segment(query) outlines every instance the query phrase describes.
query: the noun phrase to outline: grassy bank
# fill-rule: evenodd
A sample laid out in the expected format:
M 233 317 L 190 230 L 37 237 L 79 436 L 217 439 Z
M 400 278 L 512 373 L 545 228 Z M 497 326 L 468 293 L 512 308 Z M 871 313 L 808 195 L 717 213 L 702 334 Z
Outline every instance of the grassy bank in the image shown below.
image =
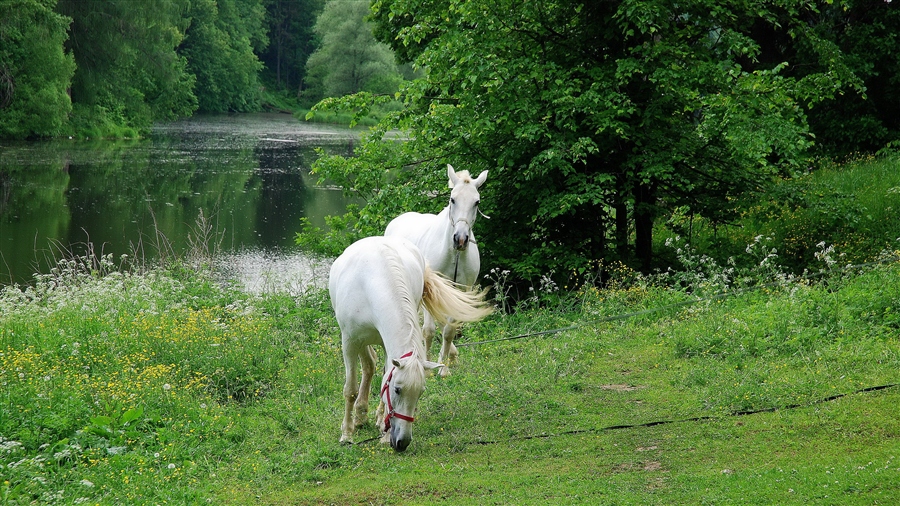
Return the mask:
M 175 269 L 131 274 L 100 266 L 64 261 L 58 270 L 28 289 L 6 288 L 0 297 L 0 504 L 371 504 L 671 504 L 675 503 L 828 504 L 888 504 L 900 501 L 900 396 L 900 364 L 900 263 L 890 262 L 849 274 L 836 271 L 814 283 L 776 276 L 765 286 L 723 297 L 694 283 L 687 291 L 664 288 L 646 277 L 607 291 L 589 287 L 566 295 L 546 285 L 511 313 L 500 313 L 466 329 L 460 360 L 448 379 L 432 378 L 419 406 L 412 446 L 401 455 L 376 443 L 374 423 L 363 429 L 352 447 L 339 444 L 343 373 L 338 333 L 325 292 L 313 289 L 300 296 L 252 296 L 214 283 L 201 273 Z M 548 329 L 568 329 L 553 333 L 479 344 Z
M 266 111 L 292 114 L 298 121 L 349 126 L 354 120 L 352 113 L 341 113 L 325 110 L 320 110 L 309 116 L 311 104 L 302 102 L 293 94 L 283 91 L 264 90 L 262 94 L 262 109 Z M 356 125 L 362 128 L 376 125 L 382 116 L 389 110 L 395 110 L 399 107 L 395 104 L 390 106 L 376 108 L 372 115 L 357 120 Z
M 722 264 L 729 257 L 737 258 L 740 264 L 746 256 L 745 248 L 759 237 L 765 238 L 769 247 L 777 248 L 779 264 L 797 272 L 816 262 L 815 254 L 821 250 L 821 244 L 833 247 L 841 264 L 870 262 L 884 249 L 896 249 L 900 244 L 900 222 L 895 217 L 900 206 L 900 156 L 894 154 L 889 156 L 868 157 L 844 164 L 828 164 L 807 174 L 764 189 L 764 193 L 752 194 L 733 204 L 739 211 L 738 218 L 725 224 L 675 213 L 665 224 L 660 223 L 659 243 L 677 235 L 691 243 L 695 249 L 714 257 Z

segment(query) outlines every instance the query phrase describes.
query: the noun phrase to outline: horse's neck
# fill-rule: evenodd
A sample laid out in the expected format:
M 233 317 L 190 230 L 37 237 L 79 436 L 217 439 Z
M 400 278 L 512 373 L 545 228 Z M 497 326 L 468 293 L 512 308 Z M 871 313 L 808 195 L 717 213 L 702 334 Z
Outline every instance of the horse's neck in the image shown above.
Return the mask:
M 411 351 L 420 356 L 423 351 L 421 342 L 422 338 L 419 326 L 417 321 L 415 321 L 413 327 L 407 331 L 405 328 L 401 330 L 390 333 L 391 338 L 385 339 L 382 333 L 382 339 L 385 350 L 386 358 L 388 362 L 392 359 L 396 359 Z

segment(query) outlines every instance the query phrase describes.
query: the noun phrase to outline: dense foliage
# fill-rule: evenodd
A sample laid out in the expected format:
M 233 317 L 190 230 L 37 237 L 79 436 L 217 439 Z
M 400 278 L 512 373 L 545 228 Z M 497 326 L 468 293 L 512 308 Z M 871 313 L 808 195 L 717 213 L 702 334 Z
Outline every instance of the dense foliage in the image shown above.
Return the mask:
M 305 63 L 316 47 L 316 39 L 312 30 L 317 18 L 323 7 L 325 0 L 266 0 L 266 25 L 268 29 L 269 44 L 264 51 L 260 53 L 260 59 L 264 63 L 268 81 L 272 82 L 276 88 L 293 91 L 297 93 L 302 92 L 305 73 Z
M 88 127 L 99 120 L 123 127 L 142 129 L 149 127 L 153 120 L 186 115 L 196 109 L 196 99 L 191 89 L 195 77 L 186 71 L 187 61 L 174 50 L 182 42 L 185 24 L 180 5 L 171 0 L 152 0 L 145 2 L 133 2 L 126 0 L 60 0 L 56 9 L 72 19 L 66 51 L 74 56 L 77 68 L 71 84 L 71 94 L 77 121 Z
M 533 3 L 529 2 L 385 0 L 372 4 L 379 39 L 392 45 L 401 60 L 414 61 L 426 74 L 404 89 L 405 110 L 388 119 L 357 152 L 355 159 L 330 158 L 319 162 L 319 172 L 363 194 L 368 200 L 358 224 L 367 233 L 378 233 L 388 217 L 408 209 L 437 209 L 444 204 L 430 197 L 439 185 L 442 163 L 473 171 L 492 170 L 484 194 L 485 214 L 501 218 L 478 223 L 490 264 L 511 269 L 520 277 L 588 271 L 595 261 L 629 260 L 645 269 L 652 267 L 653 229 L 658 220 L 675 209 L 724 224 L 737 217 L 734 199 L 779 177 L 789 177 L 808 169 L 815 139 L 808 122 L 809 113 L 825 101 L 863 95 L 865 87 L 830 34 L 815 21 L 844 12 L 815 1 L 765 3 L 700 0 L 678 3 L 649 1 Z M 409 132 L 410 141 L 402 146 L 382 143 L 383 134 L 394 127 Z M 372 96 L 361 95 L 336 103 L 366 109 Z
M 264 22 L 265 10 L 259 2 L 225 1 L 204 0 L 191 2 L 187 13 L 192 22 L 187 30 L 185 39 L 177 52 L 188 60 L 188 70 L 198 78 L 194 92 L 197 97 L 199 110 L 209 112 L 225 112 L 232 111 L 245 112 L 258 110 L 260 106 L 260 92 L 259 71 L 263 68 L 255 52 L 264 48 L 268 42 Z
M 14 2 L 0 1 L 0 137 L 22 137 L 33 134 L 49 136 L 58 133 L 64 124 L 71 109 L 71 102 L 66 91 L 75 69 L 72 55 L 64 52 L 63 44 L 68 35 L 66 28 L 72 20 L 52 11 L 55 0 L 23 0 Z
M 888 0 L 850 0 L 841 2 L 826 3 L 808 22 L 821 37 L 833 42 L 846 57 L 845 61 L 854 74 L 865 83 L 866 94 L 848 93 L 826 99 L 821 106 L 809 111 L 809 121 L 822 153 L 841 156 L 858 151 L 873 152 L 900 138 L 900 53 L 894 49 L 900 42 L 900 8 Z M 808 61 L 808 65 L 795 65 L 791 73 L 806 73 L 822 67 L 826 63 L 810 58 L 809 48 L 801 46 L 796 49 L 801 60 Z M 778 54 L 778 48 L 791 47 L 781 42 L 769 41 L 770 55 Z
M 73 135 L 88 137 L 129 137 L 145 132 L 153 122 L 204 112 L 242 112 L 262 110 L 265 97 L 287 97 L 296 104 L 305 88 L 314 88 L 307 101 L 319 100 L 326 93 L 338 94 L 368 89 L 394 93 L 401 78 L 389 49 L 373 39 L 370 26 L 363 19 L 368 12 L 368 2 L 329 1 L 327 12 L 335 12 L 337 24 L 322 22 L 319 33 L 312 31 L 326 3 L 322 0 L 295 1 L 267 0 L 0 0 L 0 138 L 25 138 Z M 324 52 L 313 80 L 307 84 L 307 60 L 320 45 Z M 336 63 L 348 63 L 349 71 Z

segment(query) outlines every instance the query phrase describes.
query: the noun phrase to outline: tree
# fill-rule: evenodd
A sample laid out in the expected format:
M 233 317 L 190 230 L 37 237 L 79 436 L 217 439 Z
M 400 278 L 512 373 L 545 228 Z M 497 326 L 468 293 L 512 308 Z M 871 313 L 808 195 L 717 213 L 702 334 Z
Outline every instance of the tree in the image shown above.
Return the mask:
M 71 95 L 76 114 L 84 124 L 103 122 L 144 130 L 156 120 L 191 114 L 196 108 L 196 98 L 193 94 L 194 77 L 186 71 L 187 61 L 176 53 L 175 48 L 181 43 L 186 23 L 183 14 L 183 3 L 176 0 L 149 0 L 137 2 L 129 0 L 59 0 L 57 11 L 73 19 L 66 47 L 74 56 L 77 66 L 71 88 Z
M 306 74 L 306 64 L 309 57 L 315 49 L 313 27 L 317 18 L 321 12 L 324 4 L 324 0 L 267 0 L 266 23 L 269 29 L 270 43 L 264 52 L 260 53 L 260 59 L 264 62 L 276 85 L 283 89 L 295 90 L 299 93 Z
M 823 106 L 810 111 L 810 124 L 823 153 L 829 155 L 845 155 L 856 152 L 872 152 L 892 141 L 900 141 L 900 53 L 896 49 L 900 44 L 900 5 L 882 0 L 849 0 L 824 6 L 810 22 L 820 37 L 833 43 L 846 56 L 847 64 L 863 82 L 866 90 L 866 94 L 852 93 L 842 94 L 826 100 Z M 824 65 L 812 57 L 808 48 L 800 47 L 801 58 L 810 60 L 811 66 L 795 68 L 795 72 L 821 72 Z
M 319 47 L 309 58 L 307 65 L 308 80 L 310 84 L 309 95 L 333 97 L 364 91 L 380 93 L 394 93 L 402 80 L 389 47 L 375 40 L 371 24 L 364 19 L 368 12 L 368 0 L 332 0 L 326 3 L 323 11 L 313 29 L 321 41 Z
M 188 71 L 196 77 L 195 93 L 197 97 L 199 110 L 206 112 L 225 112 L 230 111 L 245 112 L 258 110 L 260 103 L 260 85 L 258 77 L 262 65 L 254 51 L 261 51 L 268 43 L 264 25 L 265 11 L 261 0 L 195 0 L 190 3 L 187 13 L 190 23 L 185 32 L 185 39 L 178 49 L 178 54 L 186 58 Z
M 559 276 L 588 270 L 595 261 L 636 258 L 643 269 L 652 267 L 652 228 L 665 209 L 679 206 L 716 220 L 729 220 L 730 199 L 771 179 L 803 168 L 811 141 L 804 109 L 859 82 L 844 64 L 836 48 L 807 27 L 804 17 L 819 11 L 815 1 L 785 1 L 762 4 L 753 1 L 697 0 L 675 3 L 659 0 L 523 2 L 511 0 L 384 0 L 372 4 L 377 35 L 404 60 L 413 61 L 426 74 L 403 89 L 405 109 L 390 117 L 358 148 L 356 160 L 325 157 L 315 169 L 328 178 L 360 191 L 368 200 L 359 224 L 377 233 L 399 205 L 423 211 L 443 203 L 430 202 L 440 165 L 449 161 L 459 169 L 492 170 L 483 200 L 486 214 L 496 217 L 478 225 L 488 264 L 510 268 L 523 279 L 554 271 Z M 759 25 L 805 42 L 824 64 L 820 71 L 801 76 L 786 76 L 786 64 L 760 61 Z M 408 131 L 410 141 L 401 146 L 382 143 L 382 135 L 393 127 Z M 342 103 L 367 108 L 369 96 L 356 96 Z
M 73 56 L 64 52 L 63 46 L 71 19 L 53 12 L 56 0 L 0 0 L 0 138 L 23 138 L 31 136 L 52 136 L 61 133 L 71 109 L 71 102 L 67 93 L 75 68 Z

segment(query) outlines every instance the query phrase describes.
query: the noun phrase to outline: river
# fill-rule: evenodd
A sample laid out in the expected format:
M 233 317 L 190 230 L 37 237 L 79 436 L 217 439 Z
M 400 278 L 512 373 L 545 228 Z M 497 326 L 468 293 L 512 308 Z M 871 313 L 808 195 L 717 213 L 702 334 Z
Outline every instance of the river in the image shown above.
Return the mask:
M 149 263 L 165 255 L 182 255 L 205 234 L 207 248 L 215 254 L 215 265 L 249 290 L 294 289 L 309 282 L 310 277 L 321 277 L 321 267 L 297 250 L 293 242 L 302 216 L 321 226 L 326 215 L 343 214 L 348 200 L 335 188 L 317 184 L 318 178 L 309 174 L 318 147 L 333 154 L 350 154 L 361 130 L 305 123 L 282 113 L 203 116 L 156 125 L 146 139 L 127 141 L 58 140 L 34 142 L 0 142 L 0 284 L 29 283 L 35 273 L 47 273 L 62 256 L 85 254 L 91 247 L 95 253 L 110 254 L 117 263 L 123 254 Z

